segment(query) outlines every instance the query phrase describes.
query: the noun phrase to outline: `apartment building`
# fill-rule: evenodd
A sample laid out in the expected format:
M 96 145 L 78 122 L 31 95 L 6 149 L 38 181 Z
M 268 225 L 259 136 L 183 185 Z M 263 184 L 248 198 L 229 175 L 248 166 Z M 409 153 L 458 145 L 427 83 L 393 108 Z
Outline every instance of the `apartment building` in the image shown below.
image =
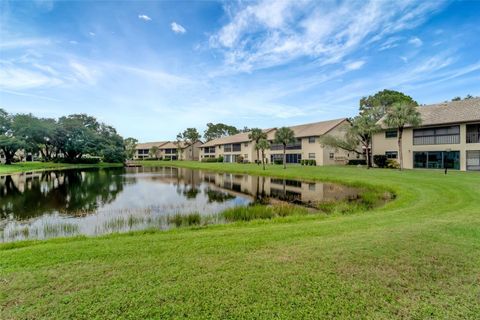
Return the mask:
M 155 142 L 140 143 L 136 145 L 136 151 L 134 155 L 134 159 L 139 160 L 147 158 L 155 157 L 160 159 L 181 160 L 199 160 L 199 154 L 200 150 L 199 148 L 202 144 L 202 142 L 198 141 L 192 144 L 187 143 L 182 141 L 180 143 L 171 141 L 161 141 Z M 152 148 L 156 147 L 157 150 L 155 155 L 151 154 Z
M 421 126 L 415 128 L 411 127 L 405 128 L 402 139 L 403 161 L 405 168 L 442 169 L 471 170 L 480 171 L 480 98 L 463 100 L 418 107 L 422 121 Z M 381 119 L 379 123 L 382 127 L 381 131 L 374 135 L 372 142 L 372 155 L 380 154 L 385 155 L 390 159 L 398 159 L 398 134 L 396 129 L 386 127 Z
M 312 123 L 288 127 L 294 132 L 296 141 L 286 146 L 286 163 L 299 163 L 303 159 L 315 160 L 317 165 L 345 164 L 349 159 L 358 158 L 355 154 L 326 146 L 321 145 L 320 141 L 320 137 L 327 134 L 338 136 L 343 136 L 346 130 L 350 124 L 346 118 L 332 120 Z M 254 162 L 258 160 L 255 148 L 255 142 L 248 138 L 249 133 L 242 133 L 212 140 L 202 145 L 200 149 L 200 159 L 215 157 L 213 158 L 223 157 L 223 162 L 237 162 L 240 157 L 245 162 Z M 274 141 L 276 128 L 264 129 L 272 148 L 266 151 L 266 159 L 269 164 L 277 160 L 283 160 L 283 145 L 275 144 Z

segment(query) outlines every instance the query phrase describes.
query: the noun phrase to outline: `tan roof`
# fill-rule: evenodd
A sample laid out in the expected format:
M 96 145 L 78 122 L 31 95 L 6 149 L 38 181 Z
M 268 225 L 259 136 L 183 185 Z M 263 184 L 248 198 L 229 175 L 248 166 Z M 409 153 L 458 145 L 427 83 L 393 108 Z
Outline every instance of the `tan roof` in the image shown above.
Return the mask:
M 219 145 L 237 143 L 247 142 L 251 140 L 248 137 L 250 133 L 251 132 L 243 132 L 245 133 L 241 133 L 216 139 L 211 140 L 203 144 L 201 147 L 209 147 Z M 266 132 L 266 133 L 274 129 L 269 128 L 271 129 L 265 129 L 262 131 Z
M 469 122 L 480 121 L 480 98 L 473 98 L 464 100 L 447 102 L 418 107 L 418 111 L 420 112 L 422 120 L 422 126 L 436 125 L 441 124 L 462 123 Z M 383 123 L 383 118 L 378 121 L 385 129 L 386 127 Z
M 178 146 L 177 142 L 168 141 L 159 148 L 162 149 L 174 149 L 178 148 Z M 182 148 L 186 145 L 185 144 L 182 140 L 180 143 L 180 147 Z
M 159 147 L 159 148 L 165 144 L 169 142 L 167 141 L 157 141 L 159 142 L 154 142 L 138 143 L 135 148 L 136 149 L 149 149 L 153 147 L 154 146 Z
M 347 118 L 340 118 L 342 119 L 337 119 L 325 121 L 306 124 L 288 127 L 293 130 L 297 138 L 312 136 L 320 136 L 325 134 L 338 125 L 343 122 L 347 120 Z M 249 132 L 234 135 L 211 140 L 200 147 L 209 147 L 213 146 L 226 144 L 247 142 L 251 140 L 248 138 Z M 269 129 L 264 129 L 263 132 L 271 133 L 277 128 L 271 128 Z M 269 139 L 274 135 L 270 134 Z
M 325 134 L 343 122 L 348 120 L 345 118 L 336 119 L 325 121 L 293 126 L 288 127 L 293 130 L 296 138 L 315 136 L 320 136 Z

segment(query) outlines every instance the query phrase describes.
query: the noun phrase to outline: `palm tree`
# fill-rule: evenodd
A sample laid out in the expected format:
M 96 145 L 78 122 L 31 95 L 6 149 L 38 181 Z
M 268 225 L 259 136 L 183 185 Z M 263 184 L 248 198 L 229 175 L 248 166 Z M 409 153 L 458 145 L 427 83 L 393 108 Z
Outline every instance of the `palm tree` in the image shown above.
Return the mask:
M 255 146 L 256 151 L 257 149 L 257 155 L 260 149 L 261 151 L 262 156 L 261 161 L 263 166 L 263 170 L 265 170 L 265 150 L 270 148 L 270 144 L 267 139 L 261 138 Z
M 283 165 L 285 170 L 286 168 L 286 148 L 287 144 L 290 144 L 295 142 L 296 141 L 294 133 L 290 128 L 286 127 L 281 127 L 276 131 L 275 136 L 274 142 L 283 145 Z
M 267 134 L 261 129 L 257 128 L 252 128 L 248 136 L 248 138 L 253 142 L 254 140 L 256 144 L 257 145 L 261 139 L 267 139 Z M 258 162 L 259 156 L 259 151 L 260 149 L 256 146 L 255 149 L 256 149 L 257 157 L 257 163 L 260 164 L 259 160 Z
M 384 122 L 388 127 L 392 128 L 396 128 L 398 132 L 398 142 L 400 165 L 400 170 L 404 169 L 403 168 L 403 161 L 402 138 L 405 125 L 409 125 L 415 127 L 420 125 L 422 120 L 419 112 L 415 104 L 401 103 L 396 103 L 389 108 L 385 117 Z

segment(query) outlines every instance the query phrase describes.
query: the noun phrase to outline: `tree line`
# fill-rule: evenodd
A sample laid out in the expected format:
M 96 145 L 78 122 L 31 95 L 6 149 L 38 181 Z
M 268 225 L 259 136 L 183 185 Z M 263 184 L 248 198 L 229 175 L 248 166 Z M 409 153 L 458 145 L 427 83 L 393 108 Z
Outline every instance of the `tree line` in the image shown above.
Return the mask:
M 84 114 L 73 114 L 56 119 L 50 118 L 40 118 L 30 114 L 11 114 L 0 108 L 0 150 L 4 153 L 6 165 L 12 163 L 18 151 L 22 150 L 26 153 L 40 154 L 43 161 L 62 161 L 72 163 L 84 162 L 86 158 L 118 163 L 123 162 L 126 156 L 123 139 L 112 126 L 100 122 L 94 117 Z

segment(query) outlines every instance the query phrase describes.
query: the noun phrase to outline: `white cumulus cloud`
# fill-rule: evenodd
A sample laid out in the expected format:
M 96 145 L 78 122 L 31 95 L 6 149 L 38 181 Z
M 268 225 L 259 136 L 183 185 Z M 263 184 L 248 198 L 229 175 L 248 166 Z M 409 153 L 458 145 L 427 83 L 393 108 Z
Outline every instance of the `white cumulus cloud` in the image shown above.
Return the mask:
M 171 24 L 171 28 L 173 32 L 177 33 L 181 33 L 182 34 L 186 32 L 186 29 L 181 25 L 175 22 L 172 22 Z

